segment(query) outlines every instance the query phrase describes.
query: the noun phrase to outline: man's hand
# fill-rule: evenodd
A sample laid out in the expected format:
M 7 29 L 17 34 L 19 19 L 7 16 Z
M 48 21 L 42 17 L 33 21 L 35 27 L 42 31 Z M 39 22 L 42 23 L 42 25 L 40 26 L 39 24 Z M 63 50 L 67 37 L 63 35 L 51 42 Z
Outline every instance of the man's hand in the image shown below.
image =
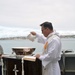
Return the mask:
M 33 34 L 31 35 L 36 35 L 36 32 L 33 31 L 29 33 Z
M 38 58 L 40 57 L 40 54 L 36 54 L 35 57 Z

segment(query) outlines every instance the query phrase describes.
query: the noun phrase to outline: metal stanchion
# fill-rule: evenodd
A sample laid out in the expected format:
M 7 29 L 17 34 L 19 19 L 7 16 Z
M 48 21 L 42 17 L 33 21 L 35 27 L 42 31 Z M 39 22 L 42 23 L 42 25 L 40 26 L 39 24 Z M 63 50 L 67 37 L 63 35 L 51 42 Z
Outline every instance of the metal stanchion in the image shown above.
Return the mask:
M 24 73 L 24 61 L 22 57 L 22 75 L 26 75 Z
M 65 75 L 65 51 L 63 51 L 62 59 L 63 61 L 63 73 L 62 71 L 63 75 Z
M 3 72 L 3 59 L 1 57 L 2 69 L 2 75 L 4 75 Z

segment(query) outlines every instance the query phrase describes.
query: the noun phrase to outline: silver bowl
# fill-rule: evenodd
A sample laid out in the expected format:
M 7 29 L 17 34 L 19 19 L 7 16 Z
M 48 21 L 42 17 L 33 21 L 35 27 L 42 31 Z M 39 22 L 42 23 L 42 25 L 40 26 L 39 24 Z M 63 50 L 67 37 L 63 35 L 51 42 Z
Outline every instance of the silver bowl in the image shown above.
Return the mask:
M 12 50 L 16 55 L 28 55 L 32 54 L 35 50 L 35 48 L 29 47 L 13 47 Z

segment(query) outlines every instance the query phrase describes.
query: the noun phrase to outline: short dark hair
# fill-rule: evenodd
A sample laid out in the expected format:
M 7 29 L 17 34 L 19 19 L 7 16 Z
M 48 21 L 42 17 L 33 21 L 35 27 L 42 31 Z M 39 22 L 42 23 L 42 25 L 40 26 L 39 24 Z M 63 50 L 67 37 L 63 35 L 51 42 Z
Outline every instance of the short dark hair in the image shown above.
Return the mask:
M 50 28 L 48 29 L 53 30 L 53 27 L 51 22 L 45 22 L 39 25 L 42 26 L 45 28 Z

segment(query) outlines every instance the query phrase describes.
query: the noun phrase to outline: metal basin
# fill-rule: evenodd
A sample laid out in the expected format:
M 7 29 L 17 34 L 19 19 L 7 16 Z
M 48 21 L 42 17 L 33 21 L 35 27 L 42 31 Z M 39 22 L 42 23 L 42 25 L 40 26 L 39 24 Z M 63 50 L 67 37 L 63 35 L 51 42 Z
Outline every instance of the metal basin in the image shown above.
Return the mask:
M 28 55 L 32 54 L 35 50 L 35 48 L 29 47 L 13 47 L 12 50 L 16 55 Z

